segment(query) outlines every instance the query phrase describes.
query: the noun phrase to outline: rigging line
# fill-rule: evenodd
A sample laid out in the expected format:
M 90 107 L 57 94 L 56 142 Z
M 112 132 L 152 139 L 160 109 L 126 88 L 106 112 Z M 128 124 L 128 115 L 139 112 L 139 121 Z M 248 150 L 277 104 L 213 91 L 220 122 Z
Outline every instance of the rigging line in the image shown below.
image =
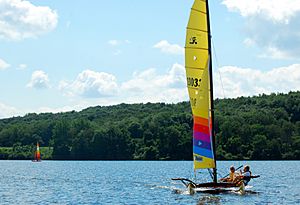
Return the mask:
M 193 175 L 190 171 L 190 177 L 194 180 L 196 181 L 197 179 L 197 175 L 196 171 L 198 171 L 194 169 L 194 154 L 192 154 L 193 159 L 192 157 L 193 160 L 191 166 L 193 171 Z
M 211 178 L 213 179 L 213 173 L 212 172 L 209 168 L 207 169 L 209 173 Z
M 220 179 L 221 177 L 222 179 L 222 175 L 219 173 L 217 173 Z
M 217 68 L 220 68 L 218 61 L 218 60 L 215 47 L 214 43 L 213 38 L 211 38 L 213 50 L 214 56 L 216 58 L 214 58 L 216 62 L 217 66 Z M 219 70 L 218 71 L 219 75 L 222 89 L 224 99 L 225 97 L 226 99 L 224 88 L 221 74 Z

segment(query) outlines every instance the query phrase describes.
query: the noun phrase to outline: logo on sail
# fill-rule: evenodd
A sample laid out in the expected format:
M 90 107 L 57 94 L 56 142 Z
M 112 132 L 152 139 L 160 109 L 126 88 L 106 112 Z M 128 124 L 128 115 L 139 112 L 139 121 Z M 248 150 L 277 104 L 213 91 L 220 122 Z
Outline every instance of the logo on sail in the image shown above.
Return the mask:
M 189 43 L 190 44 L 197 44 L 197 38 L 195 37 L 191 37 Z
M 195 155 L 194 156 L 194 160 L 197 161 L 202 162 L 203 160 L 203 158 L 199 156 Z

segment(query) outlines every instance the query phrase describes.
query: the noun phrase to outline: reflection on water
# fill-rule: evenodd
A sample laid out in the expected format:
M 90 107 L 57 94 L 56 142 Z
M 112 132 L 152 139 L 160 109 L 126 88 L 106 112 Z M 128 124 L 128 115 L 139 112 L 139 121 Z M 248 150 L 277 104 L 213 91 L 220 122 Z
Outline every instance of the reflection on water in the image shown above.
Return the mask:
M 221 198 L 219 196 L 215 196 L 211 195 L 213 196 L 204 196 L 200 198 L 199 199 L 197 203 L 197 205 L 213 204 L 217 205 L 221 204 Z

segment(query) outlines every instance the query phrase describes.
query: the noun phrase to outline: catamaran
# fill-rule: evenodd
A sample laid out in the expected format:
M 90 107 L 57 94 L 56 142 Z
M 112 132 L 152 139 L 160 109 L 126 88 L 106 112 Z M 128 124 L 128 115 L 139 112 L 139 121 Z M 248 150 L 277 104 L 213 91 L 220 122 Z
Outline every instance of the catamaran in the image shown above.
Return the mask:
M 216 155 L 216 148 L 214 130 L 214 114 L 213 91 L 212 53 L 211 50 L 211 36 L 208 0 L 195 0 L 191 10 L 186 32 L 185 55 L 185 65 L 188 91 L 192 110 L 194 124 L 193 125 L 193 157 L 194 169 L 195 175 L 198 169 L 212 169 L 212 174 L 213 181 L 211 182 L 199 184 L 185 178 L 175 178 L 172 180 L 180 180 L 187 186 L 190 193 L 194 193 L 196 191 L 204 191 L 213 193 L 231 190 L 234 188 L 244 191 L 243 183 L 219 182 L 217 178 Z
M 31 161 L 35 162 L 41 162 L 41 156 L 39 148 L 39 144 L 37 141 L 36 150 L 34 153 L 34 160 Z

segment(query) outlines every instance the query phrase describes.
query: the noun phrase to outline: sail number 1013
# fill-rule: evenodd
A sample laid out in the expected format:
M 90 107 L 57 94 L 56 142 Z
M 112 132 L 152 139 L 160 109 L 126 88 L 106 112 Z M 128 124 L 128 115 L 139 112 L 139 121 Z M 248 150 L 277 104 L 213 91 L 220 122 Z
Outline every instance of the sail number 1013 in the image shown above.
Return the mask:
M 199 87 L 200 85 L 201 79 L 195 78 L 187 77 L 187 85 L 191 87 Z

